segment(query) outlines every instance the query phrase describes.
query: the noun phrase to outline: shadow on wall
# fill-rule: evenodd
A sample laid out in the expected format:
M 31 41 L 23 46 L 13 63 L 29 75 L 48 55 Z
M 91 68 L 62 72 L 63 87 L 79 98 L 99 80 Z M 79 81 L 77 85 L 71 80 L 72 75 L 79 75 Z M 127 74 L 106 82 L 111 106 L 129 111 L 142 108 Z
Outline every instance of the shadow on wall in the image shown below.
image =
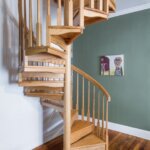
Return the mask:
M 3 16 L 0 18 L 2 23 L 3 23 L 1 27 L 2 30 L 1 35 L 1 40 L 2 44 L 0 48 L 1 48 L 1 56 L 0 60 L 2 65 L 2 69 L 3 69 L 7 72 L 8 76 L 8 86 L 10 86 L 10 84 L 17 84 L 18 82 L 18 75 L 19 57 L 18 59 L 19 53 L 19 27 L 18 20 L 15 18 L 18 18 L 18 14 L 13 14 L 11 9 L 14 9 L 8 6 L 8 1 L 2 0 L 1 2 L 0 0 L 0 8 L 1 12 L 0 16 Z M 46 142 L 58 136 L 63 133 L 63 121 L 59 113 L 59 112 L 56 111 L 50 108 L 45 108 L 44 106 L 43 111 L 43 137 L 44 142 Z M 46 10 L 47 4 L 46 6 L 45 0 L 43 0 L 42 3 L 42 14 L 41 14 L 43 21 L 42 25 L 43 29 L 43 42 L 45 42 L 46 38 L 45 40 L 46 35 L 45 26 Z M 56 22 L 56 17 L 52 15 L 52 20 L 55 25 Z M 29 103 L 34 105 L 35 107 L 35 103 L 30 103 L 32 102 L 28 101 Z M 56 5 L 53 1 L 51 5 Z M 52 13 L 54 9 L 53 7 L 52 11 Z M 34 102 L 37 100 L 36 98 Z M 11 2 L 9 1 L 12 4 L 12 0 Z M 16 88 L 15 93 L 17 90 Z
M 14 16 L 12 14 L 9 9 L 5 0 L 1 2 L 3 4 L 1 4 L 3 16 L 2 20 L 3 22 L 3 31 L 2 35 L 3 40 L 3 44 L 2 49 L 3 47 L 2 56 L 2 63 L 4 68 L 8 71 L 9 77 L 9 82 L 10 84 L 17 83 L 18 79 L 17 80 L 18 70 L 18 57 L 19 47 L 18 38 L 19 40 L 18 33 L 18 22 Z

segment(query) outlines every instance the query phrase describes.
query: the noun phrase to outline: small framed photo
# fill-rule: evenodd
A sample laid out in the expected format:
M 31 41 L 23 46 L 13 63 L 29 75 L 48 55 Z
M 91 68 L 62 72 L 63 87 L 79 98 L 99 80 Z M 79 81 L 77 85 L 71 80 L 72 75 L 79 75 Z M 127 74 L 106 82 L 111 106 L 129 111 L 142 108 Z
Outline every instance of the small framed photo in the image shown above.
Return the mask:
M 108 55 L 104 56 L 100 56 L 100 71 L 102 76 L 124 76 L 124 55 Z

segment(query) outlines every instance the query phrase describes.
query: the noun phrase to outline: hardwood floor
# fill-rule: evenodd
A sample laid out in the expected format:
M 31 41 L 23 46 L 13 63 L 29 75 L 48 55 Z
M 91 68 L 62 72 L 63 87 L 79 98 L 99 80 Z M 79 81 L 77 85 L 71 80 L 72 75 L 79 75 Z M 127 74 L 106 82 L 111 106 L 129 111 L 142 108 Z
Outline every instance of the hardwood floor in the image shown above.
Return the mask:
M 150 150 L 150 140 L 146 140 L 142 139 L 132 136 L 121 133 L 114 131 L 109 130 L 109 150 Z M 49 142 L 44 144 L 43 145 L 39 147 L 34 149 L 35 150 L 63 150 L 63 140 L 62 136 L 61 136 L 57 138 L 52 141 Z
M 109 133 L 109 150 L 150 150 L 150 139 L 149 141 L 147 140 L 142 139 L 129 135 L 128 135 L 121 133 L 113 131 L 110 130 Z

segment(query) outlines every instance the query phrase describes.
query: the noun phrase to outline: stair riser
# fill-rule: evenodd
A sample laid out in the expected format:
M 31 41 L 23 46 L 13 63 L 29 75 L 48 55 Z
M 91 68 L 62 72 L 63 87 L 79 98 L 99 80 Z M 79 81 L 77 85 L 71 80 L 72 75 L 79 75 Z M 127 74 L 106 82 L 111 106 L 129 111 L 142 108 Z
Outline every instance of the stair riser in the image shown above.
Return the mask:
M 90 125 L 92 126 L 89 126 L 83 129 L 77 131 L 71 134 L 71 144 L 72 144 L 79 140 L 85 136 L 93 132 L 94 130 L 94 125 Z
M 57 67 L 46 67 L 42 66 L 44 67 L 38 66 L 34 67 L 36 66 L 28 66 L 30 67 L 25 67 L 24 70 L 24 72 L 33 72 L 42 73 L 40 72 L 45 73 L 60 73 L 64 74 L 65 72 L 65 68 Z
M 71 150 L 106 150 L 105 147 L 105 145 L 103 144 L 99 145 L 98 145 L 86 147 L 75 148 L 71 148 Z
M 59 83 L 45 82 L 41 82 L 43 81 L 38 82 L 30 81 L 32 82 L 24 81 L 23 82 L 19 82 L 19 86 L 28 87 L 36 87 L 37 85 L 37 87 L 41 86 L 46 87 L 64 87 L 64 83 L 61 82 Z

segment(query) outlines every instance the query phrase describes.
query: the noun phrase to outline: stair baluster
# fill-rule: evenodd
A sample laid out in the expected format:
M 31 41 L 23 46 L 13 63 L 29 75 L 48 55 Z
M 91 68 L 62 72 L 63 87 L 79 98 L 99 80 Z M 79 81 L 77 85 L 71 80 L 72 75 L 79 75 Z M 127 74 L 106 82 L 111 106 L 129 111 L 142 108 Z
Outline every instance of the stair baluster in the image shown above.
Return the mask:
M 88 80 L 88 102 L 87 115 L 87 121 L 90 122 L 90 82 Z
M 19 18 L 19 66 L 20 68 L 23 64 L 23 56 L 24 58 L 23 53 L 23 31 L 22 33 L 23 26 L 23 22 L 22 7 L 22 0 L 20 0 L 18 3 Z
M 40 4 L 41 6 L 40 1 L 41 0 L 37 0 L 37 22 L 36 26 L 37 36 L 36 46 L 41 46 L 42 42 L 41 43 L 42 35 L 42 27 L 41 20 L 41 16 L 40 11 L 41 13 Z
M 62 22 L 62 7 L 61 2 L 62 4 L 61 0 L 58 0 L 58 4 L 57 13 L 57 25 L 60 26 L 61 26 Z
M 77 72 L 77 77 L 76 90 L 76 109 L 78 112 L 79 108 L 79 74 Z
M 106 150 L 108 150 L 109 141 L 108 128 L 108 100 L 106 100 Z
M 97 117 L 97 135 L 99 138 L 100 134 L 100 93 L 98 93 L 98 104 Z
M 102 97 L 102 133 L 101 133 L 103 140 L 104 138 L 104 125 L 105 111 L 105 107 L 104 98 L 104 94 Z
M 101 11 L 103 11 L 103 1 L 105 0 L 98 0 L 97 5 L 98 9 Z
M 79 11 L 79 18 L 80 16 L 79 20 L 80 18 L 80 23 L 79 24 L 81 28 L 84 28 L 84 1 L 86 0 L 79 0 L 79 8 L 80 6 Z
M 24 0 L 24 58 L 25 56 L 25 50 L 27 47 L 27 23 L 26 10 L 26 0 Z M 26 58 L 22 59 L 25 60 L 25 59 Z
M 93 116 L 92 120 L 94 125 L 95 125 L 95 86 L 93 86 Z
M 104 13 L 105 11 L 108 15 L 109 13 L 109 0 L 104 0 Z
M 46 45 L 49 46 L 51 42 L 50 39 L 51 41 L 49 34 L 49 29 L 48 28 L 51 23 L 50 9 L 51 5 L 50 2 L 52 1 L 48 0 L 47 1 L 47 11 L 46 24 Z
M 82 120 L 84 120 L 84 77 L 82 77 Z
M 90 8 L 94 8 L 95 2 L 95 0 L 89 0 L 89 6 Z
M 32 24 L 32 0 L 29 0 L 29 38 L 28 47 L 32 47 L 33 45 L 33 38 L 32 31 L 33 33 Z

